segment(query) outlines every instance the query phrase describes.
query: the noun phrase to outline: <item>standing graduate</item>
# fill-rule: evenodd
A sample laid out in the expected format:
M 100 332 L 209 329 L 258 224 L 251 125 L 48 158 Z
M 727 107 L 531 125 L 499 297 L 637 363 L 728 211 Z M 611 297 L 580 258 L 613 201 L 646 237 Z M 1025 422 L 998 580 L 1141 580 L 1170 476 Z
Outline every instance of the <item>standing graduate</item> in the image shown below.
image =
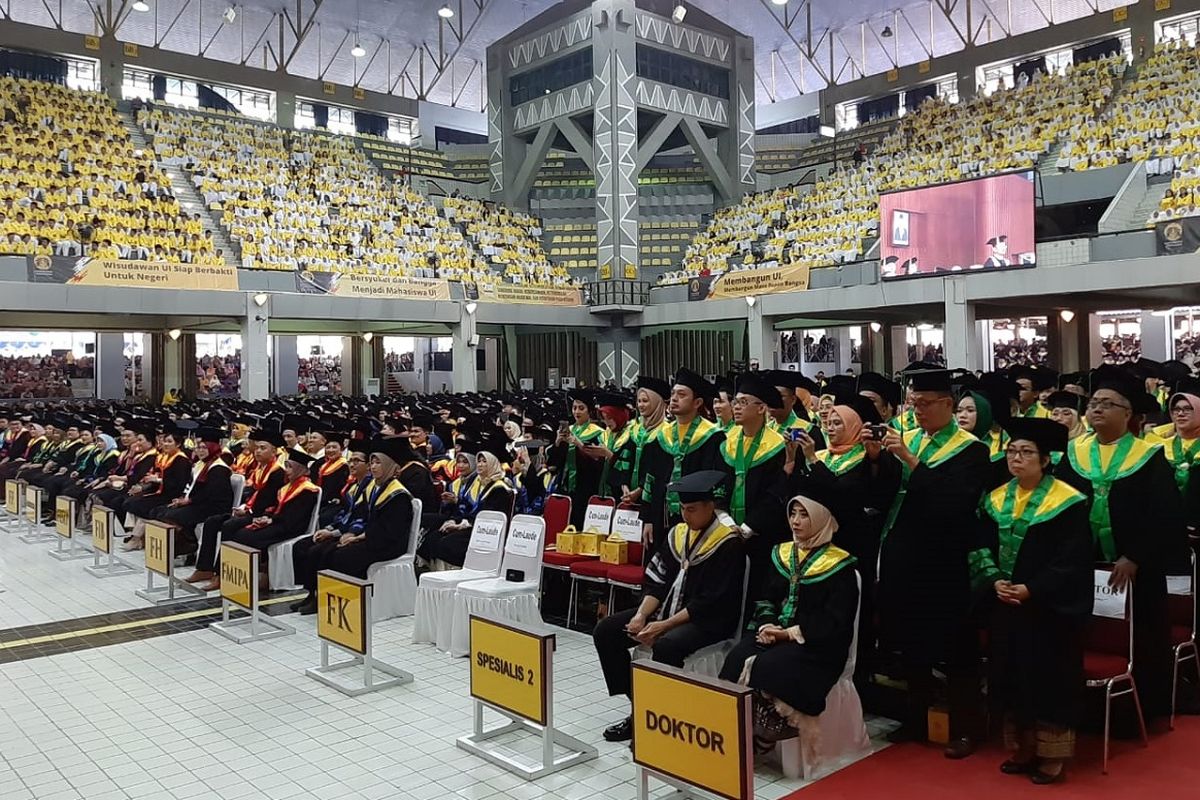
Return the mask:
M 790 442 L 798 442 L 798 433 L 803 432 L 815 439 L 818 450 L 824 447 L 823 435 L 812 419 L 809 404 L 813 396 L 819 393 L 818 384 L 797 371 L 781 370 L 772 370 L 762 376 L 773 383 L 779 393 L 782 402 L 779 406 L 771 408 L 771 418 L 768 423 L 770 427 Z
M 572 499 L 571 524 L 581 531 L 589 499 L 598 493 L 604 461 L 598 448 L 604 429 L 592 422 L 591 405 L 591 393 L 583 390 L 574 390 L 568 394 L 572 423 L 563 425 L 559 428 L 554 447 L 551 452 L 551 464 L 560 476 L 560 490 Z
M 666 411 L 666 399 L 671 393 L 671 385 L 663 380 L 649 376 L 639 376 L 635 397 L 638 416 L 628 427 L 628 434 L 615 459 L 615 468 L 622 491 L 620 498 L 622 503 L 637 505 L 640 509 L 645 542 L 655 541 L 652 516 L 647 512 L 650 506 L 648 493 L 644 495 L 643 488 L 651 462 L 650 453 L 660 428 L 664 423 Z
M 956 420 L 960 428 L 972 434 L 988 447 L 990 464 L 989 473 L 985 489 L 989 490 L 1006 483 L 1011 479 L 1006 462 L 1006 452 L 1009 436 L 1003 427 L 1011 417 L 1012 403 L 1016 401 L 1019 389 L 1015 383 L 998 375 L 985 375 L 978 383 L 961 394 L 956 411 Z
M 600 457 L 602 466 L 599 481 L 599 496 L 607 498 L 620 498 L 623 493 L 618 471 L 613 468 L 616 456 L 628 439 L 629 414 L 628 401 L 625 396 L 612 392 L 602 392 L 597 395 L 596 402 L 603 428 L 601 435 L 596 443 L 592 447 L 592 451 Z
M 1182 560 L 1185 550 L 1182 498 L 1175 481 L 1175 473 L 1160 446 L 1135 437 L 1132 428 L 1135 410 L 1148 399 L 1142 385 L 1117 367 L 1103 366 L 1092 372 L 1092 392 L 1086 412 L 1094 434 L 1072 440 L 1055 474 L 1087 495 L 1096 561 L 1113 564 L 1110 585 L 1120 591 L 1132 585 L 1134 612 L 1134 674 L 1147 719 L 1170 712 L 1171 666 L 1166 581 L 1167 569 Z M 1147 510 L 1152 510 L 1152 524 L 1148 524 Z
M 784 508 L 787 479 L 784 468 L 787 459 L 786 442 L 780 434 L 768 427 L 769 409 L 783 405 L 778 390 L 759 375 L 751 373 L 740 377 L 734 400 L 735 424 L 726 434 L 721 450 L 723 469 L 728 476 L 726 501 L 730 516 L 748 540 L 747 550 L 751 560 L 751 583 L 756 586 L 768 570 L 771 550 L 786 536 Z
M 1177 487 L 1183 496 L 1184 508 L 1184 523 L 1190 535 L 1195 536 L 1200 529 L 1200 380 L 1190 378 L 1178 382 L 1168 401 L 1168 408 L 1172 424 L 1171 435 L 1165 439 L 1163 447 L 1165 454 L 1173 469 Z
M 969 618 L 970 585 L 967 566 L 968 538 L 964 533 L 974 528 L 976 510 L 987 478 L 989 461 L 987 448 L 955 423 L 950 371 L 944 369 L 908 372 L 917 427 L 902 434 L 889 429 L 883 442 L 885 449 L 902 463 L 902 483 L 885 525 L 880 557 L 879 600 L 882 646 L 898 651 L 909 684 L 907 717 L 892 739 L 925 741 L 927 712 L 934 696 L 933 668 L 944 661 L 949 686 L 951 741 L 945 755 L 956 759 L 971 754 L 977 734 L 978 670 L 977 633 Z
M 1052 474 L 1051 453 L 1064 451 L 1068 442 L 1066 427 L 1051 420 L 1018 418 L 1007 422 L 1006 463 L 1012 477 L 1008 483 L 987 493 L 981 506 L 976 549 L 969 555 L 973 587 L 990 609 L 989 701 L 1002 716 L 1006 747 L 1014 754 L 1000 766 L 1005 774 L 1029 774 L 1035 784 L 1061 781 L 1065 762 L 1073 756 L 1083 693 L 1083 638 L 1092 609 L 1093 556 L 1085 495 Z
M 681 504 L 677 494 L 667 489 L 668 485 L 688 473 L 721 469 L 724 462 L 721 452 L 724 435 L 718 426 L 707 418 L 717 389 L 714 385 L 692 370 L 682 367 L 676 373 L 671 388 L 668 406 L 672 419 L 659 426 L 657 435 L 648 454 L 649 461 L 642 489 L 642 501 L 649 504 L 643 515 L 643 521 L 651 523 L 654 549 L 662 548 L 665 537 L 657 536 L 680 522 Z

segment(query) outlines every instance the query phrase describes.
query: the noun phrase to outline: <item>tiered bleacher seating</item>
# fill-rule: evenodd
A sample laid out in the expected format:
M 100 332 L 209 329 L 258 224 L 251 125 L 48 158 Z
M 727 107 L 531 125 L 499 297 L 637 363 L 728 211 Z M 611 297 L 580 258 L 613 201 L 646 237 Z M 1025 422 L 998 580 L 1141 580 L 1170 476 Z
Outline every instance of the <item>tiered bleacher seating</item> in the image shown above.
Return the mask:
M 678 265 L 685 250 L 699 230 L 699 220 L 691 219 L 681 220 L 643 220 L 639 225 L 639 259 L 641 266 L 662 269 L 674 267 Z
M 558 223 L 545 225 L 548 243 L 547 254 L 553 262 L 568 269 L 595 269 L 597 265 L 597 242 L 596 225 L 588 223 Z
M 104 94 L 72 90 L 58 85 L 0 77 L 0 197 L 0 252 L 27 255 L 89 255 L 101 258 L 127 258 L 174 262 L 215 262 L 215 249 L 198 218 L 182 214 L 169 182 L 149 155 L 137 152 L 121 124 L 113 102 Z
M 563 266 L 550 264 L 541 245 L 541 221 L 527 214 L 471 198 L 450 196 L 445 198 L 442 210 L 446 218 L 462 226 L 467 235 L 483 256 L 502 270 L 504 276 L 513 282 L 558 285 L 567 285 L 571 279 Z

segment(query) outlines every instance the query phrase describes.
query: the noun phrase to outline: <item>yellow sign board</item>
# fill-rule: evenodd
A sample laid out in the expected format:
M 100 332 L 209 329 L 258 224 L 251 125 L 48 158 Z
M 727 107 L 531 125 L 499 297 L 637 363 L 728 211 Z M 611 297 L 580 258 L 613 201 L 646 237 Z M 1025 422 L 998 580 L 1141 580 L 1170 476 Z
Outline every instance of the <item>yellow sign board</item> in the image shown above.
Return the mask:
M 539 724 L 545 725 L 550 701 L 548 676 L 549 654 L 555 646 L 555 636 L 551 633 L 542 634 L 473 615 L 470 619 L 470 693 L 472 697 Z
M 85 49 L 94 51 L 100 49 L 100 37 L 93 35 L 84 35 L 84 43 Z
M 334 95 L 336 91 L 335 83 L 327 82 L 322 82 L 322 90 L 324 94 L 329 95 Z
M 515 303 L 560 306 L 578 306 L 582 304 L 582 297 L 579 289 L 566 286 L 543 286 L 503 283 L 505 284 L 480 284 L 476 286 L 478 299 L 485 302 Z M 470 296 L 470 291 L 468 286 L 468 296 Z
M 888 82 L 894 82 L 898 81 L 899 77 L 899 71 L 896 67 L 887 71 L 886 76 Z
M 1128 19 L 1128 6 L 1122 6 L 1114 9 L 1112 13 L 1113 21 L 1117 23 L 1123 22 Z
M 14 515 L 18 513 L 19 509 L 19 488 L 15 480 L 10 480 L 5 483 L 5 507 L 7 512 Z
M 806 265 L 786 265 L 777 267 L 729 271 L 714 278 L 692 278 L 689 284 L 689 300 L 723 299 L 784 292 L 808 290 L 810 280 L 810 267 Z
M 324 285 L 329 287 L 326 293 L 338 296 L 351 297 L 411 300 L 449 300 L 451 296 L 448 280 L 440 279 L 419 278 L 381 274 L 370 274 L 366 275 L 352 274 L 331 275 L 306 271 L 298 274 L 297 283 L 305 282 L 309 285 Z M 299 289 L 303 292 L 306 287 L 300 284 Z
M 365 90 L 360 87 L 354 87 L 352 93 L 353 99 L 358 100 L 365 100 Z
M 72 538 L 73 532 L 74 500 L 71 498 L 60 496 L 56 498 L 55 517 L 55 530 L 62 538 Z
M 93 547 L 97 553 L 110 553 L 111 544 L 109 526 L 109 511 L 104 508 L 92 508 L 92 531 Z
M 144 546 L 146 567 L 152 572 L 170 578 L 173 573 L 173 567 L 170 550 L 170 539 L 173 535 L 174 529 L 154 522 L 147 522 L 145 528 Z
M 599 267 L 598 274 L 600 280 L 612 280 L 612 264 L 604 264 Z
M 143 288 L 206 290 L 223 290 L 234 291 L 238 289 L 237 267 L 224 264 L 190 264 L 128 260 L 92 259 L 81 259 L 74 265 L 74 272 L 66 282 L 72 284 L 95 286 L 115 286 Z
M 39 517 L 40 507 L 41 488 L 35 486 L 27 485 L 25 491 L 25 516 L 28 521 L 36 523 L 40 522 Z
M 318 610 L 317 633 L 319 637 L 353 652 L 366 655 L 367 646 L 366 627 L 367 623 L 366 602 L 371 584 L 333 571 L 322 570 L 317 577 L 317 606 Z
M 257 579 L 257 550 L 235 543 L 222 543 L 220 551 L 220 593 L 223 598 L 236 605 L 249 610 L 252 606 Z
M 931 70 L 931 60 L 927 59 L 922 61 L 918 62 L 918 70 L 919 74 L 928 74 Z
M 1155 11 L 1165 11 L 1170 9 L 1172 5 L 1171 0 L 1155 0 Z
M 123 44 L 123 56 L 131 58 L 137 58 L 139 55 L 139 48 L 137 43 L 127 42 Z
M 753 751 L 751 742 L 750 689 L 641 659 L 633 664 L 632 685 L 634 761 L 642 766 L 731 800 L 748 800 L 753 797 Z

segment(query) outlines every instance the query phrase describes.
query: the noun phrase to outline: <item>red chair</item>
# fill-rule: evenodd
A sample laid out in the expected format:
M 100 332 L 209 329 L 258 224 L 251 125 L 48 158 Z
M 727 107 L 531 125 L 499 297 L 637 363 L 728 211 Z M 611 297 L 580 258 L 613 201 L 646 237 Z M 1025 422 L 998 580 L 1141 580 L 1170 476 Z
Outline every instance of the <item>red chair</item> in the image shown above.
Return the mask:
M 1087 688 L 1105 688 L 1105 715 L 1102 772 L 1107 774 L 1110 738 L 1111 702 L 1113 698 L 1132 694 L 1144 747 L 1149 745 L 1142 709 L 1133 674 L 1133 610 L 1132 591 L 1128 590 L 1126 594 L 1123 618 L 1115 618 L 1093 614 L 1084 644 L 1084 677 Z M 1112 569 L 1097 568 L 1096 582 L 1107 581 Z M 1113 691 L 1118 684 L 1126 684 L 1127 688 Z
M 556 545 L 557 535 L 567 528 L 569 523 L 572 507 L 571 497 L 559 494 L 552 494 L 547 498 L 544 506 L 543 515 L 546 525 L 546 550 L 543 556 L 543 568 L 567 572 L 572 564 L 582 560 L 587 560 L 588 556 L 579 556 L 559 553 L 548 548 L 552 545 Z
M 611 565 L 607 576 L 610 589 L 609 596 L 609 614 L 614 612 L 615 591 L 618 587 L 636 592 L 640 590 L 644 580 L 645 570 L 645 547 L 641 542 L 630 543 L 629 550 L 629 563 L 622 565 Z
M 1168 604 L 1172 646 L 1174 654 L 1174 661 L 1172 687 L 1172 708 L 1169 727 L 1173 730 L 1175 726 L 1176 704 L 1180 665 L 1190 660 L 1195 666 L 1200 680 L 1200 661 L 1195 643 L 1196 631 L 1195 599 L 1196 579 L 1196 557 L 1193 551 L 1190 561 L 1191 570 L 1187 592 L 1174 592 L 1169 585 Z
M 605 585 L 608 580 L 607 575 L 610 565 L 600 561 L 598 556 L 579 556 L 580 560 L 570 564 L 571 587 L 568 602 L 567 627 L 571 628 L 573 612 L 577 615 L 576 603 L 578 584 L 578 580 Z M 599 532 L 607 538 L 611 530 L 611 514 L 616 505 L 615 498 L 602 498 L 598 496 L 591 496 L 588 502 L 589 509 L 593 507 L 606 508 L 610 510 L 607 529 Z

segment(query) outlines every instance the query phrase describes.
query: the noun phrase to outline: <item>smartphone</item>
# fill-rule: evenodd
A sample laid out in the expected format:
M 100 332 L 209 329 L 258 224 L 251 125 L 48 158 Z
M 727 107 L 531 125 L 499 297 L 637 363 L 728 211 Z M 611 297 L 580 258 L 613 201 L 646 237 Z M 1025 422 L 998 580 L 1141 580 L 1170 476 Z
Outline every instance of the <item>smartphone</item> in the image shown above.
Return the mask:
M 888 430 L 888 426 L 885 424 L 870 424 L 866 427 L 870 433 L 871 439 L 875 441 L 881 441 L 886 437 Z
M 789 435 L 790 441 L 795 442 L 799 442 L 804 432 L 802 430 L 793 428 L 789 430 Z

